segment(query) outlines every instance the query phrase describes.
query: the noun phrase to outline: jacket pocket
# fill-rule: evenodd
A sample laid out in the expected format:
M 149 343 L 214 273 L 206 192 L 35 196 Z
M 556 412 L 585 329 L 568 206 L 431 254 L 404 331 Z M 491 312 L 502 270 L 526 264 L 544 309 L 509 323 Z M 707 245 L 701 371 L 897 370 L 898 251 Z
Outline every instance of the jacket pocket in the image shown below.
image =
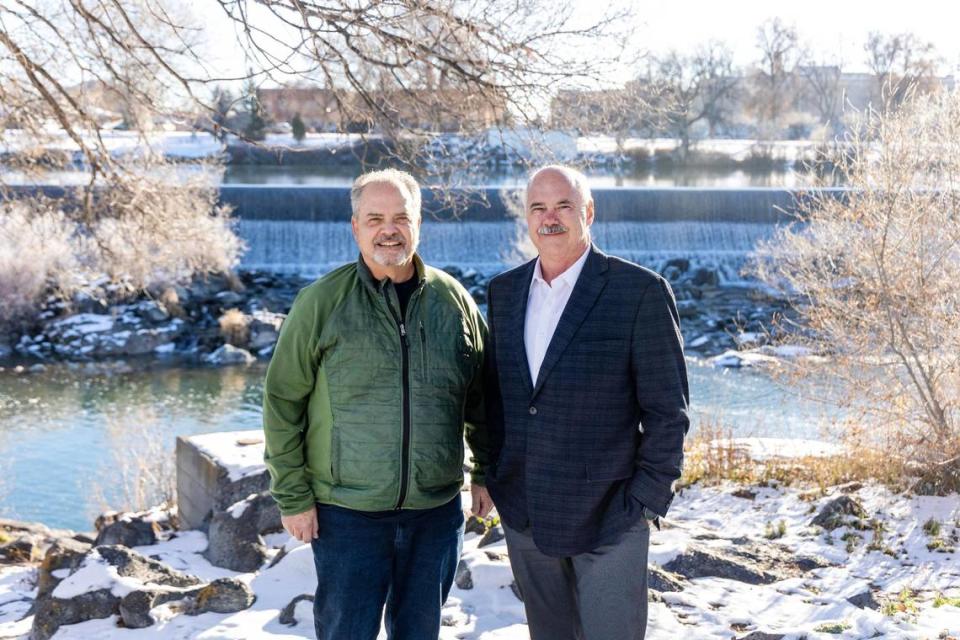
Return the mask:
M 635 464 L 631 460 L 629 465 L 620 465 L 615 467 L 596 465 L 585 465 L 585 475 L 587 482 L 612 482 L 629 478 L 633 476 Z

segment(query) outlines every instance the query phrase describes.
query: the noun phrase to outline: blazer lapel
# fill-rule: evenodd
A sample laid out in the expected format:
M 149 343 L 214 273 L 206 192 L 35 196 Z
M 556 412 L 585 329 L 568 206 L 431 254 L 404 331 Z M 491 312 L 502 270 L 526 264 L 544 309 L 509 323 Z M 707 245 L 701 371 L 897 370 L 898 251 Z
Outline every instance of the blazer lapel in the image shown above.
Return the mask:
M 508 302 L 508 307 L 511 311 L 507 328 L 508 340 L 515 357 L 528 393 L 532 394 L 533 386 L 530 374 L 530 369 L 527 357 L 524 338 L 525 330 L 525 319 L 530 287 L 536 259 L 527 263 L 523 269 L 519 270 L 517 276 L 519 281 L 515 283 L 512 289 L 512 300 Z
M 591 250 L 562 314 L 549 345 L 539 372 L 536 385 L 533 390 L 533 397 L 537 394 L 593 306 L 606 283 L 607 257 L 592 245 Z

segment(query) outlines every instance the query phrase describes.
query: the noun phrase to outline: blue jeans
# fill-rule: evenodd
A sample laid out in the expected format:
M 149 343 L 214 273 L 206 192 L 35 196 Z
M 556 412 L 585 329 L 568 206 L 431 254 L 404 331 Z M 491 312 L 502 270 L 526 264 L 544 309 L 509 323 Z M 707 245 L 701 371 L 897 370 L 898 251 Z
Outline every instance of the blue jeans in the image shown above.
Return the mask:
M 459 495 L 446 504 L 429 510 L 405 510 L 390 514 L 367 515 L 362 512 L 329 505 L 318 504 L 319 536 L 312 543 L 318 581 L 314 604 L 315 629 L 318 640 L 375 640 L 379 632 L 381 616 L 386 605 L 384 621 L 389 640 L 434 640 L 439 634 L 441 608 L 452 586 L 462 546 L 464 520 Z

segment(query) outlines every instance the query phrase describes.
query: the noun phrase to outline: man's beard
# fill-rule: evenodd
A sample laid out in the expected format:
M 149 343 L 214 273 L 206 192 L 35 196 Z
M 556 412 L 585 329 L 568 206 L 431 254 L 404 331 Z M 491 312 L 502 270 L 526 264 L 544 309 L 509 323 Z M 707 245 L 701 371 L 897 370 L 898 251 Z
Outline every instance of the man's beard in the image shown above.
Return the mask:
M 400 266 L 409 261 L 416 250 L 418 243 L 418 236 L 413 236 L 409 245 L 402 236 L 397 235 L 383 238 L 378 238 L 374 243 L 373 257 L 376 263 L 385 267 Z M 379 247 L 379 243 L 393 241 L 401 243 L 394 247 Z

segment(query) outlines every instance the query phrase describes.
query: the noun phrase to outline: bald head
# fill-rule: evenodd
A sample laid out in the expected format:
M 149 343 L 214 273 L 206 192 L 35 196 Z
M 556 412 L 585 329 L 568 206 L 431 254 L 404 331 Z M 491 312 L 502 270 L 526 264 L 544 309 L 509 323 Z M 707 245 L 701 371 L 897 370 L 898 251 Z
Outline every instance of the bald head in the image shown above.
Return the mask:
M 536 182 L 545 179 L 561 177 L 579 194 L 581 204 L 585 208 L 593 202 L 592 194 L 587 182 L 586 176 L 578 170 L 564 165 L 546 165 L 535 170 L 528 179 L 526 189 L 526 206 L 530 207 L 530 193 Z

